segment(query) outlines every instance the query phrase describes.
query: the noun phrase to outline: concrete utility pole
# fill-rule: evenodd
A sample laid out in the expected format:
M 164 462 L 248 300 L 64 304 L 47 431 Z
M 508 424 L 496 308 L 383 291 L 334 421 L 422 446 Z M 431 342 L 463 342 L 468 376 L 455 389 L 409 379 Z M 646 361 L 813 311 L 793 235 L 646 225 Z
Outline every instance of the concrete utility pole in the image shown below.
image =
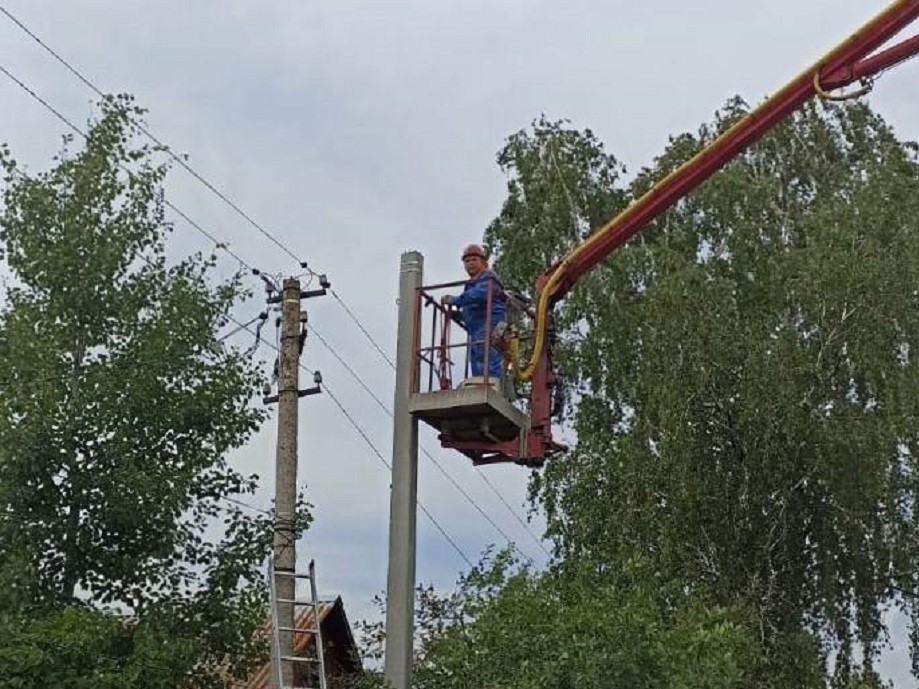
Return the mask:
M 291 601 L 295 599 L 296 579 L 294 575 L 296 562 L 294 525 L 296 504 L 298 419 L 301 300 L 300 282 L 292 278 L 284 281 L 281 299 L 281 331 L 279 361 L 275 507 L 274 550 L 274 568 L 280 575 L 275 577 L 278 628 L 294 629 L 294 605 Z M 280 657 L 293 655 L 293 633 L 281 630 L 279 635 Z M 279 659 L 284 687 L 293 687 L 293 662 Z
M 415 302 L 416 290 L 422 286 L 423 258 L 419 252 L 407 252 L 402 255 L 400 272 L 393 444 L 388 582 L 386 611 L 385 678 L 394 689 L 409 689 L 411 681 L 416 550 L 416 520 L 418 453 L 418 421 L 409 413 L 409 399 L 413 377 L 418 367 L 414 357 L 417 335 L 414 331 Z
M 281 339 L 278 364 L 278 395 L 263 398 L 266 404 L 278 403 L 276 463 L 275 514 L 273 549 L 273 560 L 279 657 L 281 689 L 294 686 L 294 659 L 293 646 L 295 622 L 296 578 L 296 517 L 298 448 L 298 398 L 320 393 L 321 377 L 317 371 L 314 375 L 314 386 L 304 390 L 299 389 L 300 356 L 305 342 L 306 313 L 301 310 L 301 299 L 325 295 L 330 284 L 325 275 L 319 275 L 320 289 L 302 292 L 299 280 L 292 278 L 284 280 L 281 296 L 269 296 L 268 303 L 281 305 Z M 276 290 L 270 280 L 264 278 L 270 295 Z

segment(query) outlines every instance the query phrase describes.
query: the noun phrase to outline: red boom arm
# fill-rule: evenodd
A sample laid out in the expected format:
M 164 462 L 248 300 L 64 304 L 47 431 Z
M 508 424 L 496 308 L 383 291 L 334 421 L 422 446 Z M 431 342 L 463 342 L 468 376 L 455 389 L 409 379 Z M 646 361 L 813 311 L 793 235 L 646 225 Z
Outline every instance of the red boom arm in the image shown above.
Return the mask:
M 690 193 L 740 153 L 801 106 L 818 91 L 839 88 L 905 60 L 919 52 L 919 35 L 869 58 L 865 58 L 919 16 L 919 0 L 900 0 L 889 7 L 810 68 L 801 74 L 685 164 L 668 176 L 609 223 L 598 230 L 565 260 L 547 270 L 537 283 L 540 288 L 547 284 L 554 271 L 564 270 L 551 289 L 549 299 L 553 303 L 564 297 L 577 280 L 671 206 Z
M 816 94 L 827 97 L 827 92 L 866 78 L 919 53 L 919 36 L 911 38 L 884 51 L 867 57 L 919 16 L 919 0 L 898 0 L 725 132 L 690 160 L 666 177 L 607 224 L 599 229 L 558 263 L 546 270 L 537 281 L 536 333 L 530 362 L 525 367 L 513 357 L 515 372 L 519 380 L 532 380 L 527 453 L 522 462 L 538 466 L 545 456 L 561 449 L 552 439 L 551 418 L 551 395 L 555 382 L 549 339 L 551 305 L 564 297 L 581 277 L 679 200 L 689 194 L 739 154 Z

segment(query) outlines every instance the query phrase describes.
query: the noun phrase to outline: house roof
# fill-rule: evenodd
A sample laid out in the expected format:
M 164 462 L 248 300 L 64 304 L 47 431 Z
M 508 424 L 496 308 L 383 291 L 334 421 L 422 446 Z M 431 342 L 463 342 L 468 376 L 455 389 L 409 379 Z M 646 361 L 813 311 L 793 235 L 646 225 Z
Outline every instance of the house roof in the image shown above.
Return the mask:
M 348 621 L 344 611 L 344 607 L 340 597 L 330 600 L 321 600 L 317 603 L 319 622 L 323 635 L 323 645 L 327 655 L 329 651 L 332 622 L 340 622 L 340 624 L 334 624 L 337 634 L 344 634 L 343 644 L 348 652 L 356 647 Z M 270 661 L 252 674 L 246 682 L 235 684 L 238 689 L 271 689 L 274 685 L 271 675 L 272 666 Z M 314 633 L 310 631 L 294 634 L 293 656 L 307 656 L 312 654 L 309 648 L 314 648 Z M 294 626 L 298 629 L 311 630 L 317 627 L 311 608 L 304 608 L 296 617 Z M 267 636 L 270 632 L 270 623 L 266 623 L 260 631 Z M 328 671 L 328 654 L 326 658 Z

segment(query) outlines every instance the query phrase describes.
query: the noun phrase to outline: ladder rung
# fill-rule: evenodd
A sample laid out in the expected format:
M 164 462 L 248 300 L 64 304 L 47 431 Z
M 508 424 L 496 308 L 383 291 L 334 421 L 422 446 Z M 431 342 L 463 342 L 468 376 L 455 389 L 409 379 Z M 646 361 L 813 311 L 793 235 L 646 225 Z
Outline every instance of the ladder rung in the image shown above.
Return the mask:
M 287 656 L 284 655 L 280 656 L 281 660 L 295 662 L 301 662 L 318 663 L 320 659 L 313 657 Z
M 274 573 L 275 576 L 284 576 L 303 579 L 312 579 L 311 575 L 307 574 L 288 572 L 279 571 L 275 570 Z
M 288 599 L 278 598 L 274 600 L 278 603 L 285 603 L 297 605 L 313 606 L 313 602 L 304 600 L 292 599 Z
M 280 631 L 296 633 L 305 633 L 316 634 L 317 630 L 314 628 L 298 628 L 279 626 L 276 628 Z

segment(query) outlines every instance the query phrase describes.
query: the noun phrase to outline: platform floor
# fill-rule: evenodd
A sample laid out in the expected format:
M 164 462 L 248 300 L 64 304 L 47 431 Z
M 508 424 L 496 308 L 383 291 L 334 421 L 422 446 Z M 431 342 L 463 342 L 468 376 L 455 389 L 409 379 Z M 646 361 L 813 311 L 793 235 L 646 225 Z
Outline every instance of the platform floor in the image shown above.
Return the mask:
M 508 441 L 519 437 L 522 430 L 528 430 L 529 418 L 512 404 L 501 394 L 490 387 L 480 386 L 468 386 L 451 390 L 412 394 L 409 403 L 409 411 L 422 421 L 433 427 L 443 436 L 455 441 Z

